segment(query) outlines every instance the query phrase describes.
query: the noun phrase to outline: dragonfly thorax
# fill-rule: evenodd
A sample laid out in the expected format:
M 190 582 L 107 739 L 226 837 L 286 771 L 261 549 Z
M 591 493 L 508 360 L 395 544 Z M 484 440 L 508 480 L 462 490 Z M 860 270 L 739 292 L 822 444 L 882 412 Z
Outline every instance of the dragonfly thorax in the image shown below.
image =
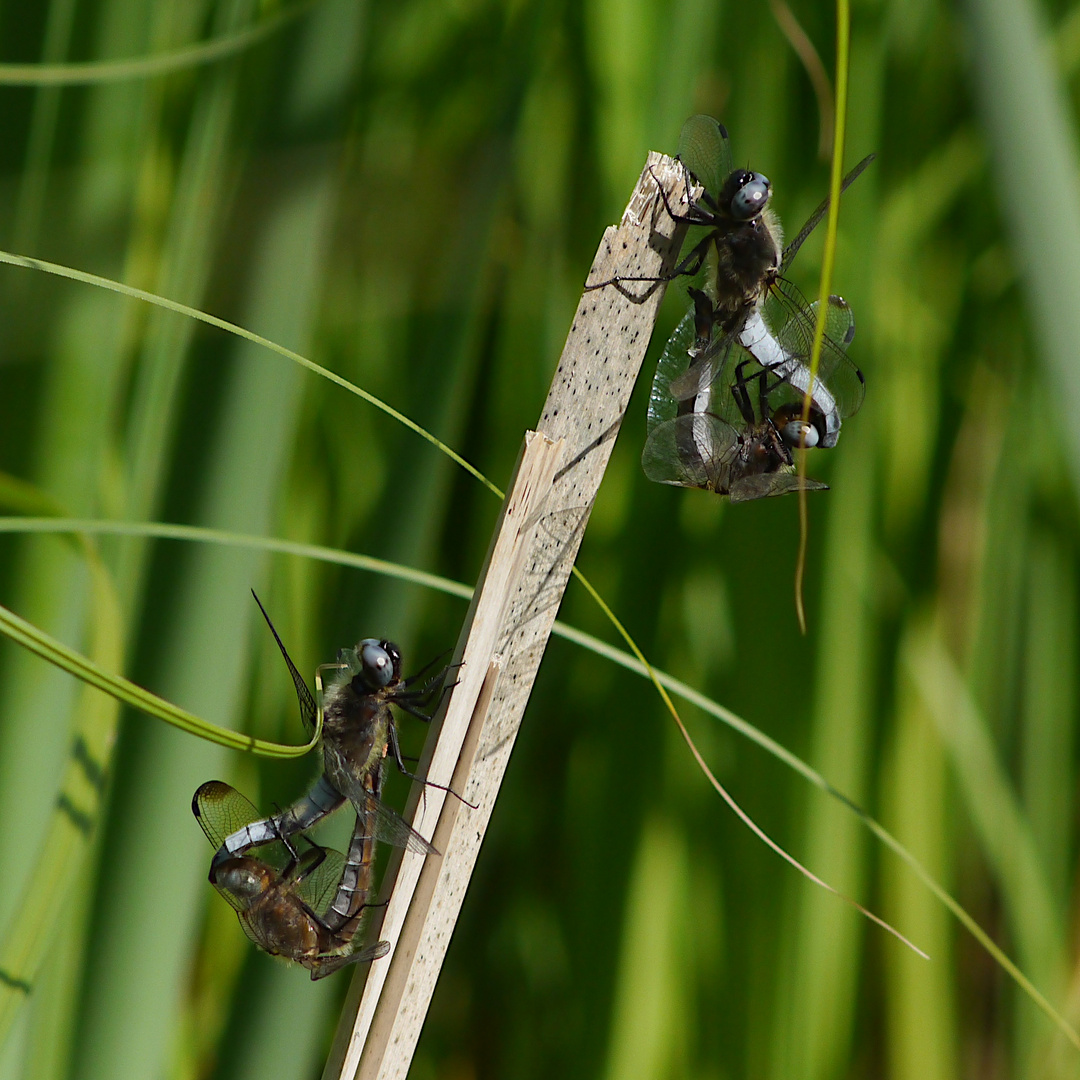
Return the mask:
M 715 275 L 708 288 L 715 307 L 714 316 L 719 327 L 725 332 L 735 329 L 748 312 L 761 302 L 778 276 L 782 252 L 779 226 L 773 213 L 767 210 L 751 221 L 719 222 L 716 227 L 713 247 L 715 254 Z
M 792 460 L 788 447 L 777 427 L 770 420 L 765 420 L 756 431 L 748 432 L 743 438 L 740 465 L 729 479 L 734 480 L 739 474 L 744 475 L 771 473 L 790 465 Z
M 393 720 L 387 698 L 396 684 L 392 681 L 389 688 L 369 689 L 363 680 L 363 675 L 359 674 L 349 681 L 328 687 L 323 700 L 323 743 L 324 771 L 334 790 L 352 799 L 359 778 L 376 766 L 386 754 L 388 737 Z

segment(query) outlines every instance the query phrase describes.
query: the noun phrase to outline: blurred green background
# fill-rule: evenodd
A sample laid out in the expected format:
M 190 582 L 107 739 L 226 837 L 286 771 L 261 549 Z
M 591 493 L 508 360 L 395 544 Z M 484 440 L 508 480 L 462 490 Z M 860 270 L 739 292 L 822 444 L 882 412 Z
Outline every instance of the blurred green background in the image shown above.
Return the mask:
M 807 637 L 799 636 L 792 602 L 798 503 L 790 498 L 741 506 L 645 482 L 638 465 L 652 365 L 687 303 L 681 285 L 671 289 L 578 561 L 651 658 L 796 751 L 895 832 L 1075 1023 L 1080 1019 L 1076 942 L 1078 589 L 1080 218 L 1076 149 L 1080 8 L 1009 0 L 855 3 L 847 164 L 876 149 L 880 158 L 844 198 L 834 287 L 852 302 L 868 398 L 834 452 L 811 455 L 810 470 L 834 488 L 810 499 Z M 524 429 L 535 423 L 601 230 L 618 218 L 650 148 L 673 152 L 683 118 L 708 111 L 730 127 L 735 157 L 771 177 L 775 206 L 792 235 L 828 186 L 811 83 L 769 5 L 667 0 L 401 0 L 393 4 L 319 0 L 223 60 L 85 85 L 0 85 L 1 245 L 118 279 L 228 318 L 309 356 L 396 405 L 505 485 Z M 838 804 L 701 712 L 683 712 L 711 767 L 761 825 L 816 872 L 887 917 L 932 955 L 927 963 L 798 875 L 751 836 L 711 791 L 646 683 L 577 647 L 554 639 L 545 658 L 410 1075 L 415 1078 L 909 1078 L 1077 1076 L 1080 1058 L 925 888 Z M 278 356 L 186 319 L 80 284 L 0 266 L 0 465 L 70 515 L 184 522 L 348 548 L 473 582 L 499 507 L 486 490 L 384 415 Z M 210 852 L 188 809 L 197 784 L 228 778 L 264 807 L 290 800 L 312 779 L 314 760 L 262 766 L 137 715 L 123 715 L 102 795 L 101 821 L 72 890 L 41 910 L 50 943 L 34 991 L 0 1050 L 0 1079 L 318 1077 L 349 976 L 319 982 L 256 953 L 205 878 Z M 317 562 L 211 546 L 112 538 L 97 542 L 120 603 L 110 665 L 205 718 L 281 741 L 300 742 L 291 685 L 247 591 L 257 587 L 303 672 L 368 634 L 395 638 L 413 669 L 456 640 L 463 602 Z M 109 747 L 115 710 L 7 642 L 0 646 L 0 926 L 10 925 L 49 824 L 78 731 Z M 161 56 L 267 24 L 282 8 L 240 0 L 55 0 L 0 6 L 0 59 L 12 65 Z M 84 651 L 107 629 L 78 549 L 58 537 L 0 537 L 0 601 Z M 792 11 L 832 71 L 835 24 L 830 5 L 794 0 Z M 572 582 L 561 617 L 613 641 L 598 610 Z M 795 279 L 816 290 L 820 235 L 801 253 Z M 34 493 L 8 486 L 4 510 L 34 513 Z M 423 743 L 418 723 L 403 719 L 407 750 Z

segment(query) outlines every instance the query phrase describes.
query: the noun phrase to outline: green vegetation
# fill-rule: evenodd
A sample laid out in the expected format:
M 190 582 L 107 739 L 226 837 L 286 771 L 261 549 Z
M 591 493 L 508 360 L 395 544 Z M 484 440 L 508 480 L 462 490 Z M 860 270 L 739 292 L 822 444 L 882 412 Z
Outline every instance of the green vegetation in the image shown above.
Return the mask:
M 651 367 L 686 303 L 672 287 L 578 561 L 652 662 L 751 721 L 882 822 L 961 903 L 1075 1027 L 1080 1019 L 1073 911 L 1080 821 L 1075 800 L 1080 662 L 1078 369 L 1080 237 L 1076 142 L 1080 9 L 1039 8 L 1053 30 L 1044 49 L 1022 0 L 981 0 L 966 7 L 899 1 L 853 10 L 846 165 L 875 149 L 880 158 L 843 198 L 833 284 L 852 304 L 859 328 L 851 351 L 869 380 L 866 405 L 810 469 L 834 489 L 810 498 L 805 638 L 794 615 L 798 504 L 792 497 L 730 508 L 708 495 L 649 484 L 638 469 Z M 288 5 L 227 0 L 53 0 L 2 7 L 3 249 L 122 282 L 245 328 L 381 397 L 504 486 L 524 430 L 535 422 L 602 228 L 618 217 L 649 149 L 673 149 L 684 117 L 702 110 L 725 120 L 737 157 L 773 180 L 775 207 L 792 233 L 829 187 L 814 89 L 769 5 L 586 0 L 586 4 L 330 0 Z M 411 1071 L 411 1077 L 751 1078 L 1075 1076 L 1078 1053 L 908 867 L 836 800 L 702 710 L 679 706 L 709 766 L 756 821 L 818 875 L 883 916 L 931 955 L 927 962 L 791 869 L 745 830 L 703 778 L 659 699 L 639 678 L 572 641 L 551 641 Z M 311 557 L 303 545 L 345 549 L 466 583 L 475 580 L 499 504 L 487 489 L 392 417 L 256 341 L 79 281 L 0 265 L 0 510 L 9 514 L 195 524 L 233 535 L 198 544 L 144 530 L 127 535 L 0 531 L 0 602 L 53 637 L 203 719 L 276 744 L 302 744 L 291 684 L 248 592 L 256 587 L 303 672 L 366 634 L 393 637 L 414 669 L 454 642 L 466 603 L 423 582 Z M 207 881 L 208 850 L 188 806 L 199 782 L 228 779 L 264 808 L 290 800 L 315 772 L 314 760 L 257 760 L 134 713 L 7 640 L 0 642 L 0 822 L 0 1029 L 0 1080 L 318 1076 L 348 977 L 318 983 L 255 952 Z M 561 619 L 614 643 L 615 634 L 585 589 L 571 582 Z M 803 3 L 791 10 L 833 71 L 833 10 Z M 815 235 L 796 262 L 796 280 L 816 292 L 823 240 Z M 234 542 L 237 534 L 285 540 L 260 549 Z M 30 997 L 12 972 L 38 969 Z M 425 735 L 405 717 L 407 752 Z

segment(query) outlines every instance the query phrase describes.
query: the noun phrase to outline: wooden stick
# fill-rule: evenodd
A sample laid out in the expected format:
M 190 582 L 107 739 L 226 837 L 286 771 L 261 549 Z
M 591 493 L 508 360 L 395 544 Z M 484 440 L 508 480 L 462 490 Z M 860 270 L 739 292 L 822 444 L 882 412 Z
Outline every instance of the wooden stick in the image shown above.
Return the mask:
M 475 809 L 435 788 L 414 786 L 405 816 L 440 849 L 440 857 L 394 852 L 382 894 L 390 896 L 378 935 L 392 942 L 391 954 L 354 978 L 323 1080 L 404 1080 L 406 1075 L 543 652 L 652 331 L 665 286 L 662 282 L 626 282 L 583 293 L 536 432 L 528 433 L 454 657 L 462 662 L 457 685 L 435 720 L 417 773 L 436 783 L 453 786 Z M 607 229 L 587 280 L 600 283 L 616 276 L 657 277 L 673 269 L 685 230 L 665 211 L 657 186 L 661 184 L 674 211 L 686 207 L 686 171 L 674 160 L 651 153 L 619 226 Z

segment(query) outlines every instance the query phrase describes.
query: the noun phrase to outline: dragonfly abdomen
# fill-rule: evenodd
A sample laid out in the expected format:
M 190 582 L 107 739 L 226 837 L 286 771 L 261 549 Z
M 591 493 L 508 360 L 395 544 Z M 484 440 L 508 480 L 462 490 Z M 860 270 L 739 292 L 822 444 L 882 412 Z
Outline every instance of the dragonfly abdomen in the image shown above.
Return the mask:
M 241 854 L 250 848 L 270 843 L 308 830 L 324 817 L 341 806 L 345 799 L 344 795 L 334 789 L 324 774 L 318 779 L 309 792 L 280 814 L 247 824 L 229 835 L 214 855 L 211 866 L 215 868 L 227 859 Z
M 368 815 L 359 813 L 348 850 L 346 864 L 334 900 L 323 916 L 323 921 L 332 932 L 350 938 L 357 928 L 362 911 L 367 905 L 371 891 L 375 842 L 374 830 L 369 823 Z

